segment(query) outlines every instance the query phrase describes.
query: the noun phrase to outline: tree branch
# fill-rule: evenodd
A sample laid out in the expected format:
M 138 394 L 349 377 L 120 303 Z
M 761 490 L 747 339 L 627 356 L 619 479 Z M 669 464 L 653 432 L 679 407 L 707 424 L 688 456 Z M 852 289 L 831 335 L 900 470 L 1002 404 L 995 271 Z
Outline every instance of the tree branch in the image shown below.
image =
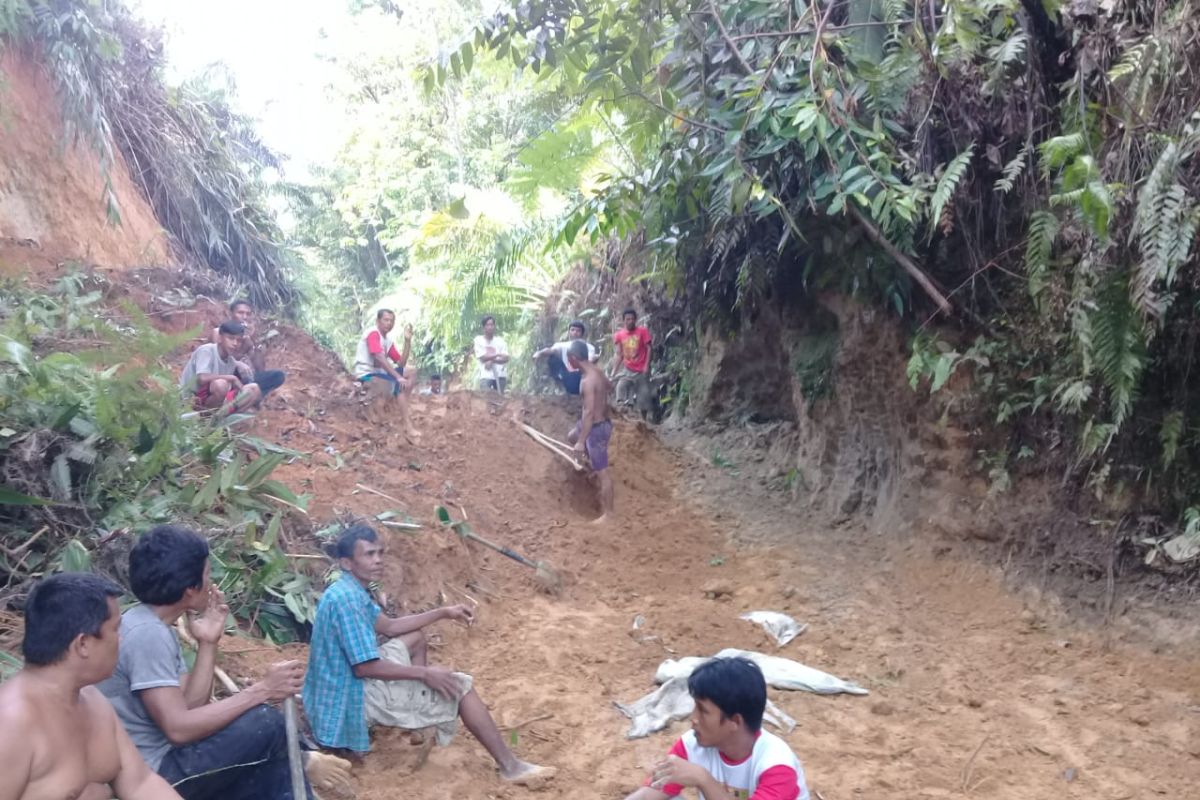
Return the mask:
M 786 38 L 806 36 L 817 33 L 816 27 L 790 30 L 778 31 L 768 31 L 737 35 L 730 37 L 732 42 L 764 38 Z M 911 23 L 911 20 L 900 20 L 896 21 L 874 21 L 842 24 L 837 26 L 827 26 L 822 28 L 822 32 L 834 32 L 861 28 L 898 26 Z
M 869 238 L 899 264 L 921 287 L 925 292 L 938 306 L 941 311 L 949 316 L 953 309 L 949 301 L 935 285 L 928 275 L 890 241 L 871 220 L 864 216 L 850 201 L 845 204 L 851 216 L 863 229 Z
M 722 37 L 743 69 L 746 75 L 754 74 L 754 70 L 742 56 L 735 42 L 730 35 L 721 17 L 718 9 L 714 0 L 709 0 L 710 15 L 714 18 Z

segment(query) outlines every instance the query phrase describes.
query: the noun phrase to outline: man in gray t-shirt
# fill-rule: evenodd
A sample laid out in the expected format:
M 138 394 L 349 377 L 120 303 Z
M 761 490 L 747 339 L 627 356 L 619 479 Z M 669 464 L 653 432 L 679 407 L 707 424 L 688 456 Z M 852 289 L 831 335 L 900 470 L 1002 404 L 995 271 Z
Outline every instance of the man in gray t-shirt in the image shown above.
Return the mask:
M 171 743 L 150 716 L 134 692 L 163 687 L 179 687 L 187 669 L 176 634 L 147 605 L 136 605 L 123 613 L 119 629 L 120 641 L 117 665 L 112 676 L 98 685 L 114 707 L 126 730 L 150 767 L 157 771 L 164 757 L 171 748 Z
M 217 341 L 204 344 L 196 349 L 185 366 L 180 378 L 180 386 L 185 395 L 194 395 L 196 406 L 201 409 L 220 409 L 220 416 L 243 410 L 258 402 L 263 394 L 256 383 L 244 383 L 237 374 L 238 365 L 234 355 L 239 349 L 245 329 L 241 323 L 230 321 L 222 324 L 218 329 Z

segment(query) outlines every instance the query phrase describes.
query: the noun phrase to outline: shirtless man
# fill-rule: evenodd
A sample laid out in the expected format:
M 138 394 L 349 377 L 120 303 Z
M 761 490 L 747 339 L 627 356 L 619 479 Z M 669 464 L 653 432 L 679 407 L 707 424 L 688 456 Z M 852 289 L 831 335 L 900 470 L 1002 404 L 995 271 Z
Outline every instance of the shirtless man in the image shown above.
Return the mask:
M 0 771 L 0 800 L 65 800 L 116 796 L 122 800 L 178 800 L 179 795 L 145 763 L 105 698 L 91 685 L 111 675 L 117 662 L 120 587 L 96 575 L 66 572 L 43 580 L 31 593 L 26 603 L 23 648 L 26 667 L 0 687 L 0 751 L 3 755 L 3 767 Z
M 594 521 L 599 524 L 606 522 L 614 507 L 614 493 L 612 480 L 609 472 L 608 447 L 613 428 L 609 415 L 608 402 L 610 383 L 601 368 L 590 360 L 587 344 L 581 339 L 574 339 L 567 350 L 568 360 L 572 369 L 583 371 L 580 391 L 582 399 L 582 409 L 581 420 L 568 435 L 568 439 L 580 454 L 586 453 L 598 482 L 601 516 Z

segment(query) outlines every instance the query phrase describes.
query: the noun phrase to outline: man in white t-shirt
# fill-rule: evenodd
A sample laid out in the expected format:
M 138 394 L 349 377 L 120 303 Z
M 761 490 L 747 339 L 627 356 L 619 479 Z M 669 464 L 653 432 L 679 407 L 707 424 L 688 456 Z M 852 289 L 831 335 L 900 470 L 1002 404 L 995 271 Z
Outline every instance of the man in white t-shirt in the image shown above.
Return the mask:
M 501 394 L 505 393 L 507 382 L 506 365 L 510 359 L 507 346 L 502 337 L 496 335 L 496 324 L 494 316 L 488 315 L 483 318 L 483 334 L 475 337 L 473 345 L 474 355 L 479 363 L 477 376 L 479 389 L 483 391 L 497 391 Z
M 676 742 L 666 759 L 658 763 L 644 786 L 628 796 L 625 800 L 663 800 L 680 795 L 684 788 L 695 788 L 705 800 L 810 800 L 802 765 L 785 741 L 760 728 L 767 698 L 766 683 L 760 668 L 746 658 L 714 658 L 701 665 L 688 678 L 688 689 L 696 704 L 692 717 L 692 729 Z
M 246 411 L 263 397 L 259 386 L 252 382 L 245 382 L 237 375 L 238 365 L 234 354 L 240 349 L 245 327 L 240 322 L 228 321 L 218 327 L 216 341 L 203 344 L 195 350 L 181 373 L 180 386 L 185 396 L 191 395 L 196 409 L 217 409 L 219 418 L 234 412 Z
M 551 376 L 563 387 L 565 392 L 570 395 L 579 395 L 582 372 L 571 367 L 568 358 L 568 349 L 573 341 L 583 339 L 587 329 L 581 321 L 576 320 L 571 323 L 568 329 L 568 339 L 551 345 L 534 353 L 534 360 L 549 356 L 548 369 Z M 589 342 L 585 342 L 588 350 L 588 360 L 595 364 L 599 357 L 596 348 Z
M 405 428 L 407 438 L 412 444 L 420 436 L 410 420 L 408 402 L 416 381 L 415 369 L 406 371 L 411 348 L 412 326 L 405 326 L 402 351 L 398 350 L 391 335 L 396 321 L 395 313 L 388 308 L 377 311 L 376 324 L 367 330 L 359 340 L 356 350 L 354 369 L 356 379 L 366 385 L 369 393 L 373 395 L 368 412 L 369 421 L 374 425 L 384 425 L 389 421 L 393 407 Z

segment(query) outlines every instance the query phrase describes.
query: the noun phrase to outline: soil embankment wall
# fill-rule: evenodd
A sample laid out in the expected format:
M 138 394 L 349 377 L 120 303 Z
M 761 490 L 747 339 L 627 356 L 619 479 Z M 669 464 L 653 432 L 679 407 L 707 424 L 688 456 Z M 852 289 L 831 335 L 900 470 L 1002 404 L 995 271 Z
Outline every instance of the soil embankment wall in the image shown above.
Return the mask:
M 168 257 L 167 239 L 154 215 L 135 184 L 119 152 L 108 172 L 120 210 L 120 225 L 108 222 L 104 200 L 104 180 L 97 156 L 84 134 L 76 144 L 66 141 L 61 105 L 53 80 L 41 59 L 29 47 L 0 46 L 0 273 L 19 274 L 39 265 L 52 266 L 64 261 L 79 261 L 92 266 L 115 269 L 162 264 Z

